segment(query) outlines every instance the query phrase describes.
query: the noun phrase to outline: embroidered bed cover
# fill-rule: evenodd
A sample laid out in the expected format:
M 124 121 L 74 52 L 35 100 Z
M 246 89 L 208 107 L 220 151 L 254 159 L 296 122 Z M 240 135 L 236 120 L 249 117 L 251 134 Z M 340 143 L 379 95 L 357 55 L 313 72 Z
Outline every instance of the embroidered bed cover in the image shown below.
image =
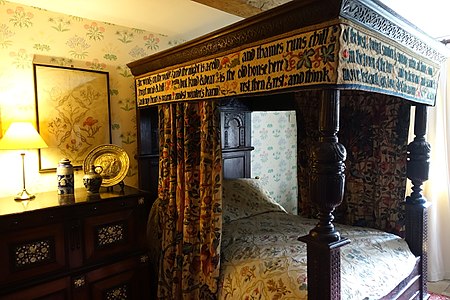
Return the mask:
M 219 299 L 307 299 L 307 269 L 306 244 L 298 241 L 298 237 L 307 234 L 317 221 L 277 211 L 258 214 L 232 221 L 225 225 L 223 230 L 221 271 Z M 351 240 L 351 244 L 341 249 L 341 269 L 342 299 L 350 300 L 355 299 L 378 299 L 391 291 L 413 270 L 416 260 L 403 239 L 395 235 L 372 229 L 337 225 L 340 234 Z

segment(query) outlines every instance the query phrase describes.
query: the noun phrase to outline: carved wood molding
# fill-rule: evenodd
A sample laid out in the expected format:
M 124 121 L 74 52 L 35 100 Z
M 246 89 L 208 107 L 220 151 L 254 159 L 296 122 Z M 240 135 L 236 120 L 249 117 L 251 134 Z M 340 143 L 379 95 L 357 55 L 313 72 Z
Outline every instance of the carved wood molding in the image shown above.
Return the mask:
M 343 0 L 341 15 L 344 17 L 361 24 L 384 35 L 414 51 L 420 53 L 432 60 L 441 63 L 445 61 L 446 57 L 435 49 L 430 46 L 428 41 L 419 38 L 412 33 L 419 30 L 415 26 L 378 1 L 370 2 L 358 0 Z M 378 8 L 383 8 L 383 10 L 377 9 Z M 402 28 L 399 24 L 403 24 Z M 375 2 L 376 6 L 373 6 Z

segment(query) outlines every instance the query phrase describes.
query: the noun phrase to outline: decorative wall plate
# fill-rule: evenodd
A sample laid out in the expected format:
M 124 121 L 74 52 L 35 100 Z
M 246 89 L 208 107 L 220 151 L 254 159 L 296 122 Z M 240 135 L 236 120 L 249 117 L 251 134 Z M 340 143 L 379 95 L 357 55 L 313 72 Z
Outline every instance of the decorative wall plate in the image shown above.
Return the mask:
M 100 166 L 104 169 L 100 174 L 103 179 L 101 186 L 104 187 L 109 187 L 117 184 L 121 182 L 126 177 L 129 167 L 129 157 L 123 148 L 113 144 L 103 144 L 105 145 L 100 145 L 94 148 L 89 152 L 84 161 L 83 167 L 84 173 L 89 171 L 91 165 Z

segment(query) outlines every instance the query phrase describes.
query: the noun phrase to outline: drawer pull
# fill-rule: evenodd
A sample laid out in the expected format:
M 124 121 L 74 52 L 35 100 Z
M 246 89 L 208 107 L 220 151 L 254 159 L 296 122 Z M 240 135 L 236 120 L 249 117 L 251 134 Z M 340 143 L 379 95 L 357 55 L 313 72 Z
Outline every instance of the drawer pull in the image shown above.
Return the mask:
M 148 262 L 149 260 L 149 256 L 147 255 L 141 255 L 139 259 L 140 261 L 140 263 L 144 264 Z
M 83 276 L 80 276 L 76 278 L 74 278 L 73 283 L 73 284 L 75 288 L 79 288 L 83 287 L 86 283 L 86 281 L 85 276 L 81 275 Z

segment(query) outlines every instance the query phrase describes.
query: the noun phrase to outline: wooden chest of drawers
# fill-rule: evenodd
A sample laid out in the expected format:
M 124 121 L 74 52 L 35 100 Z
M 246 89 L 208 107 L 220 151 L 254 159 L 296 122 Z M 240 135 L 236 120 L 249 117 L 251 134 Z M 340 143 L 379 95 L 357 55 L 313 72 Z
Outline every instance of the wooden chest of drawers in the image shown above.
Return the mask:
M 119 187 L 115 187 L 118 191 L 107 191 L 102 188 L 101 193 L 94 196 L 87 194 L 84 188 L 76 190 L 74 197 L 63 198 L 52 192 L 36 194 L 36 199 L 29 202 L 26 207 L 23 203 L 15 202 L 12 197 L 0 199 L 0 299 L 148 299 L 150 294 L 149 285 L 149 270 L 146 246 L 146 224 L 152 200 L 147 193 L 126 186 L 122 192 Z

